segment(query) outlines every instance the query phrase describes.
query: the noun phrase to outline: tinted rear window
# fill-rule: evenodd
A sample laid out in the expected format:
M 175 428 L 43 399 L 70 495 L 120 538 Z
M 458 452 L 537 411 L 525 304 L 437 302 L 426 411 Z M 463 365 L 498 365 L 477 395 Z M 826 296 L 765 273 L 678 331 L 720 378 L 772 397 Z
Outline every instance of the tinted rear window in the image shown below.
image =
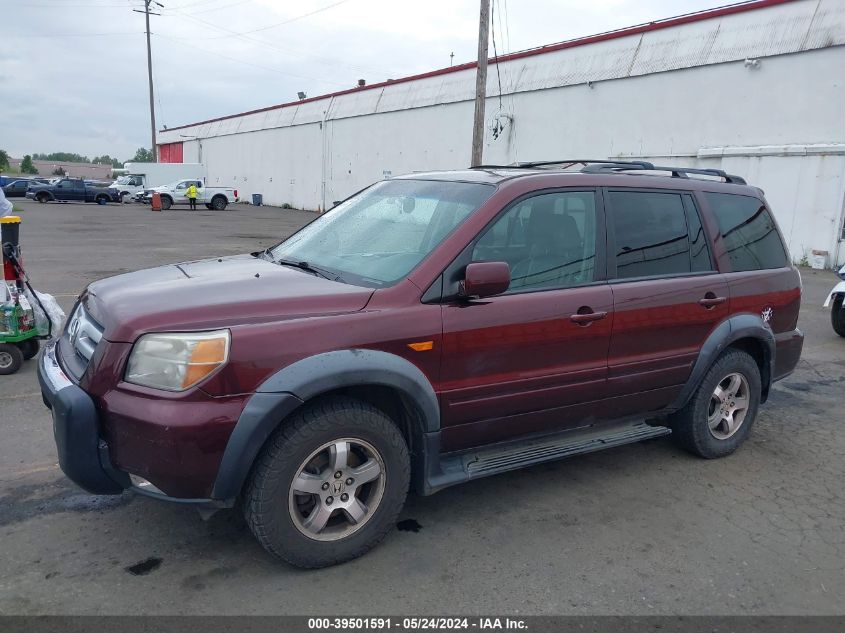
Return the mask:
M 788 265 L 786 252 L 773 219 L 761 200 L 748 196 L 714 193 L 704 193 L 709 205 L 718 222 L 720 231 L 734 271 L 743 271 L 779 268 Z

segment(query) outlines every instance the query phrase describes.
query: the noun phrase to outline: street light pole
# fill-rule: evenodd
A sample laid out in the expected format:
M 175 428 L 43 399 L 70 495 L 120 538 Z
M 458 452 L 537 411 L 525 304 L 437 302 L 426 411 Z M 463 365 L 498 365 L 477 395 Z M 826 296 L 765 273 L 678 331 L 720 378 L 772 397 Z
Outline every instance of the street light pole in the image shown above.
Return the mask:
M 490 0 L 481 0 L 479 24 L 479 33 L 476 89 L 471 159 L 471 167 L 482 165 L 482 160 L 484 133 L 484 125 L 486 90 L 488 59 L 488 39 L 490 19 Z

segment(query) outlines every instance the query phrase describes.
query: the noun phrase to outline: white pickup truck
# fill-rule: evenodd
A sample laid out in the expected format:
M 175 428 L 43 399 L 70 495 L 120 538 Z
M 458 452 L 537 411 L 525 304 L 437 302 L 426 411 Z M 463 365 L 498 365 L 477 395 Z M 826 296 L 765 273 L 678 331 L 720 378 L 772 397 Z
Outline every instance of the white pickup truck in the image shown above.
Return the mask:
M 157 187 L 173 182 L 179 179 L 203 179 L 206 174 L 204 165 L 197 163 L 154 163 L 126 162 L 123 169 L 124 174 L 118 177 L 112 186 L 120 192 L 121 197 L 124 202 L 129 202 L 143 196 L 145 192 Z
M 196 185 L 198 189 L 197 203 L 205 205 L 207 209 L 220 210 L 225 210 L 229 204 L 238 201 L 238 190 L 227 187 L 207 187 L 203 179 L 185 179 L 154 188 L 149 193 L 149 198 L 155 191 L 161 195 L 162 210 L 166 210 L 175 205 L 189 204 L 186 194 L 188 187 L 192 184 Z

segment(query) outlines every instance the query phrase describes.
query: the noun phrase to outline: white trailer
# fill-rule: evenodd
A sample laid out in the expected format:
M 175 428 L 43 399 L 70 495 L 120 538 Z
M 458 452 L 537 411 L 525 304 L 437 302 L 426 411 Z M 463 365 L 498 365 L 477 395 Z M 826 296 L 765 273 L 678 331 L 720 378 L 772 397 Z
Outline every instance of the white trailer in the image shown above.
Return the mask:
M 200 163 L 156 163 L 128 162 L 124 165 L 124 174 L 119 176 L 112 186 L 118 189 L 124 202 L 130 201 L 138 194 L 181 179 L 194 179 L 201 180 L 205 178 L 206 172 L 205 166 Z

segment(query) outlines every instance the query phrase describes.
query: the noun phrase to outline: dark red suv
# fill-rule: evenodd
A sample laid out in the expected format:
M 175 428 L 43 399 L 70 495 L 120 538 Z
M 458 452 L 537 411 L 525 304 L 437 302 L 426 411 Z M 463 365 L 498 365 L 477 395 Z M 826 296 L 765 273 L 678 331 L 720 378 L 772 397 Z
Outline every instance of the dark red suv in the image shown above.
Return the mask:
M 551 460 L 669 434 L 687 450 L 708 459 L 730 454 L 746 439 L 773 382 L 789 374 L 797 364 L 804 339 L 797 326 L 802 284 L 760 190 L 720 171 L 657 167 L 643 162 L 562 161 L 411 175 L 378 183 L 348 199 L 272 249 L 247 255 L 169 265 L 94 282 L 82 293 L 61 339 L 45 348 L 38 367 L 44 400 L 52 410 L 60 464 L 67 476 L 91 493 L 117 494 L 129 488 L 146 495 L 195 505 L 206 513 L 241 502 L 251 529 L 265 548 L 294 565 L 317 568 L 357 557 L 378 543 L 394 524 L 411 484 L 422 495 L 469 480 Z

